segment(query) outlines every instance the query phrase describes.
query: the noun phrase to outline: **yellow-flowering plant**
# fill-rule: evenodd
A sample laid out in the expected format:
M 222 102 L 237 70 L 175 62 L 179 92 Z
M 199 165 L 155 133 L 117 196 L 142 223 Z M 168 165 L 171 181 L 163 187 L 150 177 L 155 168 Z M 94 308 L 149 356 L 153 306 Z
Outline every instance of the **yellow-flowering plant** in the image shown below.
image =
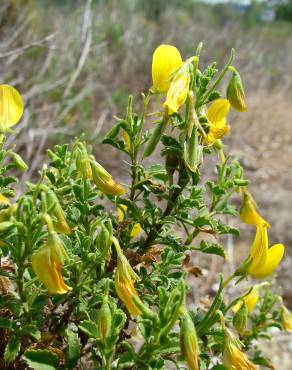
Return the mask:
M 233 108 L 240 114 L 246 110 L 244 90 L 239 73 L 234 66 L 234 49 L 222 71 L 218 71 L 215 62 L 205 68 L 200 63 L 200 53 L 203 43 L 185 59 L 175 46 L 163 44 L 154 51 L 152 62 L 152 85 L 149 81 L 149 91 L 142 95 L 141 112 L 136 112 L 133 97 L 129 97 L 125 117 L 118 119 L 102 141 L 127 155 L 128 170 L 119 181 L 119 174 L 113 175 L 99 157 L 93 142 L 89 145 L 78 138 L 71 144 L 61 144 L 47 150 L 46 165 L 39 165 L 40 178 L 26 182 L 24 192 L 16 186 L 18 171 L 26 171 L 28 166 L 6 141 L 7 135 L 13 135 L 12 127 L 21 119 L 24 105 L 19 93 L 12 87 L 0 84 L 0 293 L 0 359 L 6 368 L 59 369 L 122 369 L 157 370 L 174 368 L 205 369 L 255 369 L 258 364 L 271 367 L 269 360 L 253 348 L 254 341 L 269 335 L 269 327 L 274 326 L 290 330 L 291 315 L 273 291 L 272 282 L 254 283 L 251 279 L 269 279 L 275 272 L 284 254 L 284 245 L 279 243 L 269 248 L 268 239 L 269 224 L 261 215 L 247 187 L 249 183 L 238 160 L 226 153 L 225 138 L 235 123 L 226 117 Z M 228 258 L 222 235 L 240 235 L 239 230 L 227 222 L 231 217 L 255 230 L 255 240 L 236 270 L 229 276 L 219 275 L 218 288 L 210 303 L 202 304 L 192 298 L 189 274 L 194 272 L 204 285 L 205 276 L 199 276 L 200 269 L 188 266 L 194 253 L 203 259 L 205 254 L 211 254 L 225 262 Z M 216 163 L 216 176 L 203 174 L 203 165 L 210 156 Z M 226 93 L 219 91 L 221 81 L 232 71 Z M 242 208 L 237 209 L 235 200 L 243 195 Z M 237 282 L 236 294 L 231 295 L 228 287 Z M 152 128 L 152 115 L 158 116 L 158 122 Z M 247 288 L 240 284 L 246 279 Z

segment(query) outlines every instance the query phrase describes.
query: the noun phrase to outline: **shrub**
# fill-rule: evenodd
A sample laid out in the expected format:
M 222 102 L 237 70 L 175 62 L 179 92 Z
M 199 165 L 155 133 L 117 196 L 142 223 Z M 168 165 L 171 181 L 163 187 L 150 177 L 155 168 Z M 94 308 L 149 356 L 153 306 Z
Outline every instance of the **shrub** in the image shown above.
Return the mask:
M 280 243 L 269 248 L 268 238 L 269 223 L 260 215 L 255 202 L 248 190 L 248 181 L 239 162 L 227 154 L 222 139 L 231 130 L 225 118 L 232 107 L 241 112 L 246 110 L 244 91 L 239 73 L 233 66 L 234 50 L 224 69 L 218 73 L 215 62 L 203 70 L 199 64 L 201 43 L 195 55 L 183 61 L 178 50 L 170 45 L 162 45 L 154 52 L 152 67 L 153 86 L 146 95 L 142 95 L 142 110 L 139 114 L 133 111 L 133 97 L 129 97 L 125 118 L 119 118 L 103 141 L 128 155 L 130 166 L 130 184 L 119 184 L 98 162 L 87 144 L 78 138 L 72 145 L 58 145 L 48 152 L 48 163 L 41 168 L 39 180 L 35 183 L 27 182 L 25 193 L 17 195 L 13 186 L 18 179 L 8 171 L 26 170 L 27 166 L 19 155 L 4 144 L 6 136 L 12 134 L 11 128 L 20 119 L 23 109 L 21 97 L 13 87 L 0 85 L 1 163 L 0 184 L 1 188 L 0 235 L 1 239 L 0 304 L 1 356 L 6 367 L 42 369 L 67 369 L 84 368 L 107 369 L 162 369 L 185 364 L 191 369 L 256 369 L 256 364 L 271 367 L 270 361 L 253 348 L 254 340 L 269 336 L 269 328 L 274 326 L 291 331 L 291 314 L 284 306 L 280 297 L 270 289 L 270 283 L 265 281 L 251 286 L 233 299 L 228 293 L 227 286 L 249 278 L 265 279 L 273 273 L 283 257 L 285 247 Z M 199 275 L 201 270 L 191 265 L 193 254 L 214 254 L 226 260 L 227 254 L 220 240 L 221 235 L 230 234 L 239 235 L 239 230 L 226 223 L 222 215 L 238 217 L 255 229 L 255 239 L 248 253 L 230 277 L 219 276 L 217 292 L 210 304 L 191 303 L 187 293 L 191 287 L 189 274 L 195 271 Z M 216 180 L 202 179 L 200 170 L 209 156 L 216 160 Z M 230 72 L 226 98 L 217 90 L 221 81 Z M 157 124 L 147 131 L 146 124 L 153 116 L 157 116 Z M 233 197 L 242 197 L 242 205 L 239 211 L 232 202 Z M 159 111 L 153 112 L 155 100 Z M 159 148 L 161 156 L 153 155 Z M 152 165 L 147 164 L 152 157 Z

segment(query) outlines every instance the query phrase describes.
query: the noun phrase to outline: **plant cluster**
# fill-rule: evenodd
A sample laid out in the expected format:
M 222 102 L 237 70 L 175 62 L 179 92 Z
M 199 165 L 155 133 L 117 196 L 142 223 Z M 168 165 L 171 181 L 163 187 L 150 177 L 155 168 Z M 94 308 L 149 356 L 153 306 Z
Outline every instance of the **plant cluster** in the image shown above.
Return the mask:
M 247 109 L 240 75 L 233 65 L 234 55 L 233 49 L 228 62 L 220 72 L 215 62 L 203 70 L 199 63 L 202 44 L 198 45 L 195 55 L 183 61 L 179 50 L 170 45 L 160 45 L 153 54 L 152 71 L 153 86 L 143 98 L 141 113 L 133 112 L 133 97 L 129 97 L 125 118 L 120 118 L 103 140 L 129 156 L 129 184 L 119 184 L 96 159 L 90 146 L 78 138 L 72 145 L 58 145 L 48 152 L 48 163 L 42 166 L 37 183 L 27 182 L 24 194 L 15 194 L 16 173 L 28 167 L 13 148 L 5 145 L 6 136 L 13 133 L 11 127 L 19 121 L 23 112 L 23 103 L 19 94 L 12 86 L 0 85 L 1 166 L 0 179 L 0 257 L 0 303 L 1 365 L 11 368 L 54 369 L 184 369 L 256 369 L 257 364 L 272 368 L 270 361 L 254 348 L 254 341 L 260 338 L 269 338 L 269 328 L 274 326 L 291 331 L 292 316 L 277 293 L 270 289 L 270 281 L 260 282 L 233 299 L 226 293 L 226 286 L 251 278 L 266 279 L 275 271 L 284 254 L 284 247 L 281 243 L 270 247 L 268 241 L 269 223 L 260 214 L 248 188 L 249 183 L 238 160 L 227 155 L 222 139 L 231 131 L 226 118 L 231 107 L 241 113 Z M 224 215 L 238 217 L 255 229 L 255 238 L 249 252 L 230 277 L 219 276 L 218 289 L 210 304 L 191 303 L 195 309 L 189 309 L 189 275 L 196 270 L 191 264 L 193 255 L 214 254 L 226 260 L 228 254 L 220 241 L 221 235 L 231 234 L 239 236 L 239 230 L 226 223 Z M 216 178 L 202 179 L 202 167 L 210 155 L 216 159 Z M 231 73 L 225 98 L 218 90 L 221 81 Z M 233 197 L 243 197 L 240 211 L 232 202 Z M 154 128 L 146 129 L 155 116 Z M 155 164 L 147 165 L 151 155 Z

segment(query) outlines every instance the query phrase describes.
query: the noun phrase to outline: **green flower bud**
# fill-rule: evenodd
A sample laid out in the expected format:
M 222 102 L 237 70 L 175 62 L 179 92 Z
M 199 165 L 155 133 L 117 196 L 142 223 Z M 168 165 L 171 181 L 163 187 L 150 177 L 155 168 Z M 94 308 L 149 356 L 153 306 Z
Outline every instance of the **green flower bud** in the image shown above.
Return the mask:
M 249 314 L 248 307 L 244 302 L 241 307 L 235 314 L 233 318 L 233 325 L 237 331 L 241 334 L 244 334 L 247 328 L 248 314 Z
M 233 108 L 241 112 L 245 112 L 247 109 L 245 101 L 245 95 L 240 75 L 234 67 L 230 66 L 229 69 L 233 74 L 229 82 L 227 89 L 227 98 Z
M 112 317 L 111 312 L 107 299 L 105 299 L 99 311 L 98 312 L 97 322 L 99 333 L 100 339 L 104 345 L 106 341 L 109 337 L 111 332 L 112 322 Z
M 0 225 L 0 232 L 4 232 L 8 230 L 10 228 L 14 226 L 14 223 L 9 221 L 3 221 L 5 222 L 1 222 Z
M 18 168 L 22 171 L 26 171 L 28 168 L 27 164 L 24 161 L 17 153 L 12 153 L 12 156 L 15 163 Z
M 188 312 L 185 309 L 181 322 L 180 340 L 181 346 L 181 350 L 184 356 L 188 366 L 190 370 L 199 370 L 198 361 L 198 351 L 199 353 L 198 345 L 198 341 L 195 327 L 193 322 Z

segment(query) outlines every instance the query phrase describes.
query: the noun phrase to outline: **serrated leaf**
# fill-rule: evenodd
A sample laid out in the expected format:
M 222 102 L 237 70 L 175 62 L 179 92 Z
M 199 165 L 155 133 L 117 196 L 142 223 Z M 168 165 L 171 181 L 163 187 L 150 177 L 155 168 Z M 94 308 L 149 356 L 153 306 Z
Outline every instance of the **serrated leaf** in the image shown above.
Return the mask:
M 59 362 L 58 356 L 48 350 L 27 350 L 22 357 L 32 369 L 37 370 L 56 370 L 57 366 L 58 366 Z
M 66 331 L 67 341 L 68 339 L 68 344 L 66 356 L 66 362 L 68 369 L 74 369 L 76 364 L 80 357 L 80 351 L 81 347 L 80 340 L 77 333 L 70 328 L 69 327 Z
M 84 320 L 79 326 L 79 329 L 82 331 L 90 337 L 96 339 L 99 337 L 98 326 L 93 322 L 88 320 Z
M 17 336 L 11 336 L 9 339 L 5 349 L 4 356 L 4 360 L 6 364 L 13 362 L 17 356 L 20 350 L 21 346 L 20 338 Z
M 225 260 L 227 257 L 226 252 L 224 248 L 220 245 L 219 244 L 215 244 L 207 243 L 207 242 L 203 240 L 200 244 L 200 248 L 201 252 L 209 254 L 214 254 L 223 257 Z

